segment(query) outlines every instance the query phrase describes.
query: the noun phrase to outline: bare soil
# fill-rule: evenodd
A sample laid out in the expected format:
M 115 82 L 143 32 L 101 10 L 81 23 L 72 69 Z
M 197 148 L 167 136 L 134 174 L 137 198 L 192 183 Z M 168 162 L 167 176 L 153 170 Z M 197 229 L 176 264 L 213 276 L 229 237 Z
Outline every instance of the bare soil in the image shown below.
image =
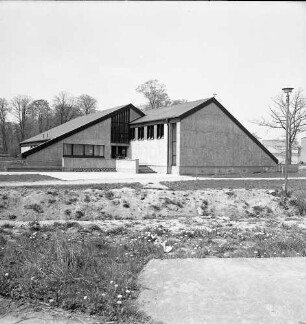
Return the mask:
M 240 228 L 251 228 L 255 226 L 262 225 L 269 220 L 298 225 L 306 228 L 305 218 L 294 205 L 289 202 L 294 198 L 283 198 L 277 190 L 265 189 L 221 189 L 187 190 L 150 189 L 139 186 L 126 187 L 114 189 L 105 189 L 112 187 L 98 186 L 90 188 L 69 187 L 69 189 L 59 188 L 0 188 L 0 224 L 11 223 L 17 226 L 25 222 L 38 221 L 44 224 L 56 222 L 77 221 L 84 225 L 96 224 L 102 229 L 107 230 L 122 226 L 132 227 L 136 230 L 141 230 L 147 226 L 157 226 L 161 224 L 175 232 L 195 227 L 211 228 L 219 224 L 228 224 Z M 175 183 L 166 183 L 174 188 L 179 185 Z M 178 186 L 186 186 L 185 181 Z

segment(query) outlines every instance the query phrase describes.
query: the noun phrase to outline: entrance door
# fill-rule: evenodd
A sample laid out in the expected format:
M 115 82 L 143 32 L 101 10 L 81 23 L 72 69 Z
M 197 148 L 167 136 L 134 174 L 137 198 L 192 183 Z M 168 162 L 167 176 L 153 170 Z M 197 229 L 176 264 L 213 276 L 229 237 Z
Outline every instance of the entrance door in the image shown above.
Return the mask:
M 127 147 L 125 146 L 112 146 L 111 149 L 111 154 L 112 158 L 125 158 L 127 155 Z

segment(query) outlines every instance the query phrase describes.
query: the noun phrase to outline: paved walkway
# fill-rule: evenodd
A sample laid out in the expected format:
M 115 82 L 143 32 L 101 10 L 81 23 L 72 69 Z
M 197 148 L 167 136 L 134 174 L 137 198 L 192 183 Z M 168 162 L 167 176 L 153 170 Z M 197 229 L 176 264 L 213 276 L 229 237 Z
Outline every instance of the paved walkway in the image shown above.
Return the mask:
M 166 324 L 241 324 L 256 324 L 306 324 L 306 258 L 230 259 L 207 258 L 201 259 L 153 260 L 148 263 L 140 277 L 140 282 L 143 288 L 139 298 L 139 303 L 144 311 L 154 319 L 161 321 Z
M 246 180 L 257 181 L 261 181 L 265 180 L 272 181 L 279 181 L 284 179 L 282 177 L 274 178 L 255 178 L 251 177 L 239 178 L 204 178 L 206 177 L 197 178 L 189 176 L 184 176 L 172 174 L 136 174 L 113 172 L 1 172 L 0 175 L 21 175 L 40 174 L 56 178 L 59 180 L 52 180 L 29 182 L 22 181 L 8 182 L 0 182 L 0 186 L 8 186 L 12 187 L 21 186 L 34 186 L 57 185 L 83 185 L 90 184 L 113 183 L 127 183 L 138 182 L 144 184 L 146 184 L 150 182 L 155 184 L 164 181 L 184 181 L 188 180 L 211 181 L 222 181 L 226 180 L 231 181 L 242 181 Z M 306 177 L 300 177 L 298 178 L 288 178 L 294 180 L 306 180 Z

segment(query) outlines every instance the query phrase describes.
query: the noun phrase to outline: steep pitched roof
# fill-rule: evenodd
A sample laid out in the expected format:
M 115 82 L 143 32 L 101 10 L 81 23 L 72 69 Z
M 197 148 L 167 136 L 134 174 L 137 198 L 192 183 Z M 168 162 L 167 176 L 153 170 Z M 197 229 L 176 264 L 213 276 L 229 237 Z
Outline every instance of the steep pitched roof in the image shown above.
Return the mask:
M 216 104 L 239 128 L 261 148 L 275 163 L 278 163 L 278 159 L 253 135 L 215 98 L 211 96 L 211 98 L 204 99 L 195 101 L 172 106 L 168 107 L 151 110 L 145 111 L 146 115 L 137 119 L 130 124 L 135 126 L 152 122 L 163 121 L 176 118 L 183 119 L 201 109 L 202 109 L 212 103 Z
M 167 119 L 180 117 L 190 111 L 202 104 L 210 100 L 212 98 L 206 98 L 208 99 L 203 99 L 195 101 L 185 103 L 171 106 L 148 110 L 145 111 L 145 116 L 142 117 L 132 122 L 131 124 L 147 123 L 148 122 Z
M 94 113 L 76 118 L 70 121 L 28 139 L 19 144 L 22 145 L 38 142 L 43 142 L 43 143 L 21 154 L 23 158 L 63 139 L 85 129 L 113 116 L 116 113 L 126 108 L 130 108 L 134 110 L 143 116 L 145 114 L 137 108 L 131 104 L 128 104 L 105 110 Z
M 117 107 L 101 111 L 99 111 L 95 113 L 83 116 L 76 118 L 56 127 L 52 128 L 49 130 L 32 137 L 21 142 L 20 144 L 24 144 L 36 142 L 41 141 L 45 141 L 58 137 L 62 135 L 78 128 L 92 122 L 113 112 L 125 106 L 120 106 L 118 107 Z

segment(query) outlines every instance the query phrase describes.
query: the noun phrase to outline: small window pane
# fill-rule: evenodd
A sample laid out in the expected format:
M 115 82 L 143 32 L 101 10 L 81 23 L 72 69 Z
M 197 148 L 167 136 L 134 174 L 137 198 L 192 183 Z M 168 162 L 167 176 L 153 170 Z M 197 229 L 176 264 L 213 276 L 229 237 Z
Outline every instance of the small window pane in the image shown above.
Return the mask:
M 64 144 L 64 150 L 63 155 L 66 156 L 71 156 L 72 154 L 72 144 Z
M 85 145 L 85 156 L 93 156 L 93 154 L 94 150 L 93 145 Z
M 95 145 L 94 148 L 94 156 L 97 156 L 104 157 L 104 145 Z
M 74 144 L 73 147 L 73 155 L 76 156 L 83 156 L 84 154 L 84 145 L 80 144 Z

